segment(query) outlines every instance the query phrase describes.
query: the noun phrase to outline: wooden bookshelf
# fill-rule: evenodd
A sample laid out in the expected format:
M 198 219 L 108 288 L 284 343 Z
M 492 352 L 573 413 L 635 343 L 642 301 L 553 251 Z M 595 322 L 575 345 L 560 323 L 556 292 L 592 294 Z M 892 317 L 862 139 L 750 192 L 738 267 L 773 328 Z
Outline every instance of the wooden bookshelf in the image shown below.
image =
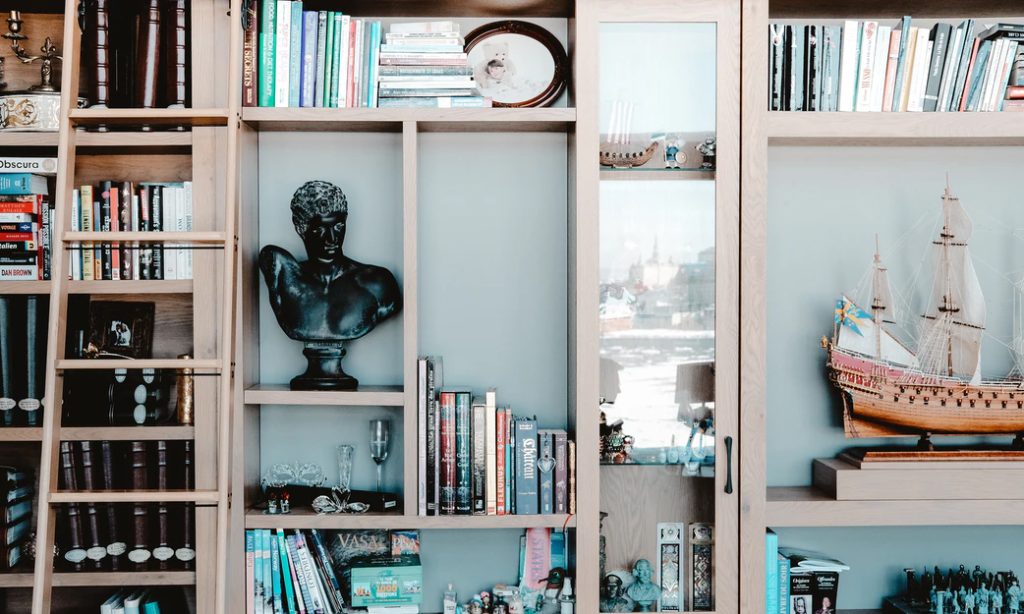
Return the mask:
M 139 109 L 114 108 L 110 109 L 73 109 L 68 116 L 73 125 L 78 126 L 190 126 L 194 127 L 227 126 L 230 115 L 227 108 L 161 109 Z
M 42 440 L 42 427 L 0 427 L 0 442 L 33 442 Z
M 827 146 L 846 145 L 869 146 L 1024 146 L 1024 119 L 1017 113 L 844 113 L 809 112 L 768 112 L 767 129 L 769 145 L 786 146 Z
M 356 391 L 292 391 L 285 385 L 260 385 L 245 389 L 244 400 L 246 404 L 260 405 L 345 406 L 404 406 L 405 396 L 401 386 L 364 386 Z
M 184 280 L 121 280 L 117 281 L 105 280 L 69 280 L 67 284 L 68 294 L 87 294 L 106 295 L 119 294 L 142 295 L 169 294 L 192 294 L 194 287 L 193 280 L 186 279 Z
M 7 148 L 40 147 L 57 148 L 59 140 L 59 134 L 56 132 L 0 132 L 0 147 Z
M 57 572 L 53 574 L 53 587 L 80 587 L 103 586 L 115 587 L 128 586 L 175 586 L 192 585 L 196 583 L 196 571 L 167 571 L 139 572 L 128 571 L 124 572 Z
M 333 109 L 313 108 L 252 108 L 242 109 L 242 119 L 248 125 L 260 131 L 373 132 L 400 132 L 404 122 L 417 122 L 421 132 L 566 132 L 576 119 L 576 108 L 492 108 L 470 109 L 370 108 Z
M 398 514 L 347 514 L 319 515 L 309 510 L 293 510 L 288 514 L 269 515 L 257 510 L 249 510 L 245 517 L 246 528 L 289 529 L 481 529 L 572 528 L 576 527 L 575 517 L 566 515 L 519 515 L 497 516 L 413 516 Z
M 130 441 L 189 440 L 195 439 L 195 426 L 132 426 L 112 427 L 108 426 L 96 427 L 88 427 L 62 427 L 59 438 L 63 441 L 95 441 L 99 440 Z

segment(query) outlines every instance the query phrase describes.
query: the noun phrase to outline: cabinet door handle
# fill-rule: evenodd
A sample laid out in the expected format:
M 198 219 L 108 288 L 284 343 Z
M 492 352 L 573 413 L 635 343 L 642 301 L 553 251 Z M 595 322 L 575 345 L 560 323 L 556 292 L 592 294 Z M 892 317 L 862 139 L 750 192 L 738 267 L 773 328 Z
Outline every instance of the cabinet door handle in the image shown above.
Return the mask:
M 726 481 L 724 491 L 727 494 L 733 494 L 732 473 L 732 450 L 733 438 L 730 436 L 726 436 L 724 440 L 726 451 Z

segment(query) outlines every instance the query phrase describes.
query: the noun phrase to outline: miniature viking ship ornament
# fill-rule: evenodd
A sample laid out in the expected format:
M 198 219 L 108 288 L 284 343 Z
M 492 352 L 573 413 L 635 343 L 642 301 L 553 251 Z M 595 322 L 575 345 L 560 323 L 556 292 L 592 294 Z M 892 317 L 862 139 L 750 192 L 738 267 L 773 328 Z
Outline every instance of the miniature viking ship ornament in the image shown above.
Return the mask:
M 925 443 L 929 434 L 1024 434 L 1024 384 L 1019 369 L 1004 379 L 983 379 L 981 375 L 981 350 L 987 315 L 984 297 L 968 248 L 973 226 L 963 206 L 947 187 L 942 197 L 943 214 L 941 231 L 933 241 L 935 275 L 915 350 L 896 331 L 897 315 L 887 271 L 876 248 L 872 274 L 871 301 L 867 311 L 844 294 L 835 305 L 833 336 L 823 340 L 830 380 L 842 391 L 845 429 L 848 437 L 867 437 L 920 435 Z M 1012 347 L 1024 349 L 1018 325 Z
M 651 140 L 646 146 L 640 147 L 632 143 L 632 137 L 631 128 L 634 109 L 634 104 L 630 102 L 614 101 L 608 132 L 600 145 L 600 165 L 618 168 L 632 168 L 641 166 L 650 161 L 657 149 L 657 140 Z

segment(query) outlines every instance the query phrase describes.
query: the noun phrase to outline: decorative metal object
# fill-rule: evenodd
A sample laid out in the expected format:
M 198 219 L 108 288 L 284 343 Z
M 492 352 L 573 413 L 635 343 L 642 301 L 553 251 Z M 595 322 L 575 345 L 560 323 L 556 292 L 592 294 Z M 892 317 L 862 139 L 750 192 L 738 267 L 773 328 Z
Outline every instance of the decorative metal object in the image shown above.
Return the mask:
M 192 368 L 178 369 L 176 409 L 178 423 L 182 425 L 192 425 L 194 422 L 194 377 Z M 178 355 L 178 359 L 192 359 L 189 354 Z
M 691 560 L 691 584 L 690 611 L 710 611 L 714 609 L 713 571 L 713 525 L 705 523 L 692 523 L 689 527 L 689 537 Z
M 683 543 L 686 527 L 684 523 L 659 523 L 657 527 L 658 531 L 658 548 L 659 564 L 658 575 L 660 582 L 660 611 L 673 611 L 678 612 L 683 610 L 685 594 L 683 590 L 684 582 L 683 565 Z
M 707 137 L 704 142 L 696 147 L 697 150 L 703 157 L 701 169 L 707 171 L 714 171 L 716 168 L 716 139 L 713 137 Z
M 279 325 L 290 338 L 303 342 L 308 366 L 306 372 L 291 380 L 292 390 L 350 390 L 358 388 L 358 380 L 343 371 L 342 360 L 346 354 L 343 342 L 363 337 L 386 319 L 399 312 L 402 306 L 401 290 L 393 274 L 385 268 L 358 262 L 346 256 L 342 249 L 347 227 L 348 203 L 341 189 L 326 181 L 311 181 L 302 185 L 295 193 L 290 203 L 294 228 L 303 241 L 310 260 L 300 262 L 284 248 L 266 245 L 260 252 L 259 265 L 268 288 L 271 305 Z
M 58 92 L 52 82 L 53 62 L 62 60 L 50 36 L 46 38 L 40 50 L 42 55 L 30 55 L 20 43 L 28 38 L 22 33 L 24 21 L 19 10 L 11 10 L 7 20 L 8 30 L 2 37 L 11 41 L 11 47 L 16 58 L 23 63 L 30 64 L 37 61 L 41 63 L 41 70 L 40 83 L 28 89 L 32 92 Z

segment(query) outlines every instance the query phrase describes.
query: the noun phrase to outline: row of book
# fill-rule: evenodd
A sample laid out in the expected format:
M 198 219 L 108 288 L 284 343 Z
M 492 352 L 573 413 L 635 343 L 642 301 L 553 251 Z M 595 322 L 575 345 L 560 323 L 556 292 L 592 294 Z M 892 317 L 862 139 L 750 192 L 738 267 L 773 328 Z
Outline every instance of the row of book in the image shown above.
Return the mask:
M 766 614 L 834 614 L 837 610 L 837 602 L 840 572 L 849 570 L 849 566 L 836 559 L 817 552 L 793 548 L 779 547 L 777 534 L 769 529 L 766 534 Z
M 287 536 L 281 528 L 272 533 L 269 529 L 248 529 L 246 533 L 246 578 L 248 593 L 246 608 L 247 614 L 273 614 L 302 612 L 332 614 L 346 611 L 346 602 L 332 557 L 319 530 L 302 531 L 296 530 Z
M 388 32 L 383 33 L 381 22 L 354 18 L 339 11 L 305 11 L 302 0 L 259 0 L 250 6 L 243 46 L 243 105 L 266 107 L 312 107 L 335 108 L 415 106 L 451 107 L 456 106 L 490 106 L 490 101 L 478 95 L 457 24 L 450 21 L 391 24 Z
M 575 514 L 575 442 L 568 439 L 566 431 L 559 429 L 538 429 L 537 419 L 514 415 L 509 407 L 498 407 L 495 389 L 475 397 L 469 388 L 443 388 L 443 362 L 438 357 L 423 357 L 418 360 L 418 511 L 420 516 L 458 514 L 495 515 L 524 514 Z
M 174 569 L 192 569 L 195 556 L 194 508 L 190 503 L 165 503 L 103 504 L 90 502 L 65 504 L 59 508 L 58 544 L 66 568 L 72 571 Z M 95 442 L 60 442 L 60 486 L 64 490 L 107 491 L 129 487 L 133 490 L 166 490 L 170 488 L 193 490 L 193 442 L 184 440 L 174 447 L 163 441 L 135 442 Z
M 845 21 L 843 25 L 809 24 L 805 25 L 771 24 L 769 34 L 769 108 L 774 111 L 913 112 L 986 111 L 1024 111 L 1024 47 L 1019 48 L 1018 41 L 1024 41 L 1024 24 L 999 23 L 986 27 L 969 18 L 956 26 L 940 22 L 929 27 L 912 25 L 912 17 L 906 16 L 893 26 L 882 25 L 876 21 Z
M 0 570 L 11 570 L 21 561 L 33 529 L 32 524 L 34 493 L 34 480 L 31 472 L 10 466 L 2 466 L 0 470 L 0 476 L 3 480 L 0 486 L 3 493 L 2 504 L 4 529 L 2 539 L 3 556 L 0 560 Z
M 49 196 L 49 181 L 46 175 L 27 172 L 0 172 L 0 280 L 49 280 L 52 249 L 51 225 L 54 213 L 54 205 Z
M 35 295 L 0 295 L 0 426 L 40 426 L 43 393 L 45 382 L 45 360 L 47 329 L 48 297 Z
M 143 183 L 104 181 L 96 186 L 84 185 L 73 191 L 71 230 L 85 232 L 187 232 L 193 229 L 192 183 L 188 181 L 175 183 Z M 193 249 L 186 246 L 180 247 L 106 241 L 73 243 L 70 253 L 69 278 L 75 280 L 165 280 L 192 279 Z
M 160 603 L 160 598 L 151 588 L 130 588 L 119 590 L 102 603 L 99 610 L 100 614 L 160 614 L 161 610 Z

